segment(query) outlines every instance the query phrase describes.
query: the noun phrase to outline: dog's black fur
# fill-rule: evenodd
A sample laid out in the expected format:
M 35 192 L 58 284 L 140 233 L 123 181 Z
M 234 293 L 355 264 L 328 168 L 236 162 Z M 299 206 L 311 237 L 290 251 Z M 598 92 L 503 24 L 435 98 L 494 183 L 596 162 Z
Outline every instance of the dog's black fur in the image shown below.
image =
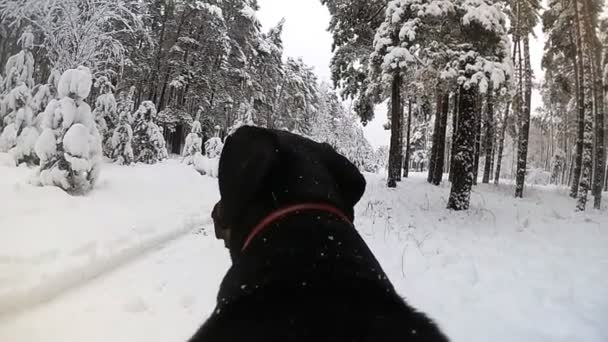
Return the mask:
M 256 341 L 275 342 L 295 341 L 318 342 L 367 341 L 371 342 L 394 341 L 413 341 L 446 342 L 446 338 L 432 321 L 406 304 L 398 295 L 369 248 L 350 224 L 326 212 L 303 212 L 280 220 L 256 237 L 245 251 L 241 252 L 244 241 L 254 225 L 276 209 L 292 204 L 315 202 L 330 204 L 342 210 L 350 219 L 354 219 L 354 207 L 364 192 L 365 180 L 356 167 L 326 144 L 322 144 L 285 132 L 243 126 L 227 139 L 219 165 L 219 180 L 221 200 L 214 209 L 213 217 L 218 238 L 225 239 L 233 264 L 221 284 L 214 313 L 192 338 L 191 342 L 221 342 Z

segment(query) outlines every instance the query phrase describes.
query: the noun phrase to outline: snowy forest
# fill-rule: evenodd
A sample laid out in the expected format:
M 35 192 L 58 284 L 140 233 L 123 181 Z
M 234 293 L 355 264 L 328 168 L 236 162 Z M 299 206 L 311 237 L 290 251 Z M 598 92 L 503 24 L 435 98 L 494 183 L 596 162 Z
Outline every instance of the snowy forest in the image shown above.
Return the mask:
M 44 151 L 43 145 L 68 134 L 68 143 L 94 138 L 99 141 L 81 151 L 79 146 L 63 146 L 74 157 L 90 159 L 85 180 L 60 180 L 41 173 L 41 183 L 60 184 L 76 192 L 86 191 L 87 186 L 74 184 L 95 180 L 95 160 L 103 156 L 124 163 L 163 160 L 163 148 L 174 154 L 205 152 L 203 145 L 213 138 L 222 139 L 243 124 L 288 130 L 332 145 L 364 171 L 375 172 L 388 167 L 388 187 L 394 187 L 411 169 L 428 171 L 428 182 L 439 185 L 445 172 L 453 183 L 448 207 L 458 210 L 467 209 L 472 186 L 478 181 L 498 183 L 501 178 L 515 179 L 515 196 L 523 197 L 526 180 L 570 187 L 577 209 L 586 210 L 588 197 L 593 196 L 593 206 L 600 209 L 602 190 L 607 190 L 604 128 L 607 22 L 599 16 L 601 1 L 550 1 L 542 14 L 540 1 L 340 1 L 322 0 L 331 13 L 329 28 L 334 40 L 334 56 L 331 62 L 333 84 L 319 83 L 313 69 L 302 60 L 284 56 L 282 38 L 283 20 L 265 33 L 256 15 L 257 1 L 99 1 L 5 0 L 0 3 L 0 65 L 5 65 L 0 89 L 1 151 L 11 151 L 16 163 L 40 164 L 41 170 L 52 169 L 54 148 Z M 360 126 L 372 120 L 378 105 L 389 106 L 390 149 L 374 150 L 364 136 Z M 535 79 L 530 64 L 530 40 L 539 24 L 547 38 L 543 56 L 544 80 Z M 532 109 L 531 98 L 534 86 L 541 92 L 544 106 Z M 86 128 L 69 131 L 71 126 L 80 122 Z M 63 90 L 79 88 L 75 94 Z M 200 139 L 186 139 L 192 133 Z
M 327 14 L 327 22 L 311 16 L 307 25 L 321 27 L 331 38 L 330 80 L 323 79 L 306 58 L 287 54 L 285 44 L 297 45 L 284 34 L 290 17 L 263 26 L 260 16 L 265 0 L 0 0 L 0 208 L 0 273 L 0 340 L 38 341 L 40 336 L 26 328 L 36 322 L 47 333 L 68 324 L 46 318 L 76 313 L 85 330 L 96 320 L 114 315 L 117 306 L 130 315 L 152 312 L 152 307 L 168 300 L 159 288 L 188 293 L 166 312 L 181 319 L 172 333 L 159 330 L 146 336 L 132 329 L 122 337 L 104 335 L 109 341 L 185 340 L 208 311 L 227 260 L 209 228 L 211 208 L 219 196 L 217 183 L 219 161 L 226 138 L 245 125 L 288 131 L 331 146 L 364 173 L 369 189 L 356 208 L 358 228 L 402 291 L 421 296 L 414 303 L 428 310 L 456 341 L 605 341 L 608 331 L 599 318 L 608 314 L 607 279 L 608 208 L 607 121 L 604 117 L 608 106 L 608 11 L 602 0 L 279 0 L 283 3 L 303 2 Z M 155 293 L 127 288 L 130 297 L 119 303 L 95 297 L 92 291 L 105 291 L 95 277 L 106 275 L 109 292 L 135 283 Z M 181 252 L 206 267 L 202 275 L 181 274 Z M 388 145 L 373 145 L 365 129 L 381 121 Z M 85 333 L 70 329 L 69 335 L 58 335 L 57 341 L 84 340 Z M 168 261 L 162 280 L 151 268 Z M 562 321 L 571 324 L 558 332 L 547 327 Z M 514 310 L 506 314 L 495 309 L 513 302 Z M 118 315 L 116 322 L 136 322 L 136 318 Z M 444 294 L 440 299 L 425 294 L 425 288 Z M 471 306 L 475 320 L 459 316 Z M 204 297 L 194 293 L 194 284 L 203 287 Z M 479 331 L 479 319 L 487 323 L 487 331 Z M 543 324 L 530 326 L 522 316 Z M 55 230 L 40 232 L 48 224 Z

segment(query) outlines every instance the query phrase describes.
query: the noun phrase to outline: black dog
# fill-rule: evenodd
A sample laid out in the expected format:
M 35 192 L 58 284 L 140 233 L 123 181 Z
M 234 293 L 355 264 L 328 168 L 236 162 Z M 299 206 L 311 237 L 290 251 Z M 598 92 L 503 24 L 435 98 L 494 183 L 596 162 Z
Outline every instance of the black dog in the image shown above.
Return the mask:
M 213 213 L 217 237 L 225 240 L 233 262 L 220 287 L 215 311 L 190 341 L 197 342 L 284 342 L 288 341 L 317 342 L 367 341 L 371 342 L 394 341 L 448 341 L 432 321 L 406 304 L 397 293 L 373 255 L 352 225 L 355 205 L 360 199 L 365 189 L 365 180 L 356 167 L 326 144 L 322 144 L 285 132 L 243 126 L 227 139 L 219 164 L 219 182 L 221 198 Z

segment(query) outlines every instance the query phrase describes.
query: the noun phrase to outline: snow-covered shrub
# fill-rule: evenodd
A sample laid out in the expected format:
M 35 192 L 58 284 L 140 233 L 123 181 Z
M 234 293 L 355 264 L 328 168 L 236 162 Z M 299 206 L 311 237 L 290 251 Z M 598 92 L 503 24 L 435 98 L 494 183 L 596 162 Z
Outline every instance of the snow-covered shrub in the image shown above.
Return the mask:
M 46 84 L 40 86 L 33 97 L 33 102 L 32 107 L 35 112 L 39 113 L 43 112 L 46 107 L 51 100 L 57 98 L 57 89 L 59 80 L 61 76 L 58 70 L 52 70 L 47 80 Z
M 202 154 L 202 136 L 201 138 L 202 130 L 201 125 L 199 121 L 194 121 L 191 131 L 186 138 L 184 148 L 182 153 L 183 161 L 189 165 L 193 163 L 193 159 L 196 154 Z
M 4 87 L 5 90 L 9 90 L 14 88 L 23 83 L 29 88 L 33 88 L 34 84 L 33 76 L 34 68 L 34 60 L 32 50 L 34 43 L 34 36 L 32 33 L 32 28 L 27 26 L 18 41 L 20 43 L 22 50 L 18 53 L 8 58 L 5 67 L 5 71 L 6 77 Z
M 38 159 L 35 153 L 34 148 L 37 138 L 38 140 L 39 133 L 35 126 L 34 114 L 31 105 L 31 95 L 29 90 L 25 83 L 12 90 L 8 97 L 9 101 L 9 106 L 12 111 L 10 116 L 13 121 L 7 125 L 0 136 L 0 152 L 4 152 L 8 151 L 17 164 L 25 163 L 33 165 L 38 163 Z
M 95 87 L 100 89 L 100 93 L 95 104 L 95 108 L 93 114 L 97 128 L 102 139 L 102 145 L 104 146 L 105 154 L 111 157 L 112 151 L 112 143 L 108 141 L 111 139 L 118 120 L 116 116 L 117 112 L 117 103 L 113 93 L 114 87 L 107 77 L 101 76 L 95 81 Z
M 219 158 L 221 155 L 224 145 L 220 138 L 218 137 L 214 137 L 209 139 L 205 142 L 205 153 L 208 158 Z
M 43 131 L 37 141 L 35 147 L 36 153 L 40 159 L 40 167 L 35 182 L 40 185 L 58 186 L 72 194 L 84 194 L 91 190 L 98 177 L 101 158 L 101 140 L 93 119 L 90 107 L 83 101 L 89 94 L 92 82 L 89 69 L 81 66 L 76 69 L 67 70 L 61 77 L 58 86 L 59 100 L 51 100 L 44 112 Z
M 149 164 L 153 164 L 168 157 L 168 154 L 162 130 L 154 121 L 157 112 L 154 104 L 150 101 L 144 101 L 134 115 L 134 120 L 133 141 L 132 143 L 135 161 Z
M 131 142 L 133 137 L 133 132 L 129 121 L 130 121 L 128 112 L 121 112 L 119 120 L 119 124 L 115 129 L 111 139 L 112 151 L 111 156 L 114 161 L 121 165 L 130 165 L 134 159 Z

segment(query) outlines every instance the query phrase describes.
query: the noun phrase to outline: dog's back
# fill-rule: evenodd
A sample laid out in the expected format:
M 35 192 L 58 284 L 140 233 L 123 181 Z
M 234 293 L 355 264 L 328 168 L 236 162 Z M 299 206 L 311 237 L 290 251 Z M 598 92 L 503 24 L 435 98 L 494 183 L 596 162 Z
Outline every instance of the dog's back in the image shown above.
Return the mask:
M 349 225 L 325 213 L 303 213 L 284 220 L 275 226 L 261 239 L 252 244 L 247 254 L 234 264 L 224 279 L 218 297 L 218 305 L 213 315 L 193 338 L 192 342 L 249 341 L 333 341 L 367 341 L 371 342 L 390 341 L 447 341 L 433 322 L 407 305 L 397 294 L 373 255 L 355 230 Z

